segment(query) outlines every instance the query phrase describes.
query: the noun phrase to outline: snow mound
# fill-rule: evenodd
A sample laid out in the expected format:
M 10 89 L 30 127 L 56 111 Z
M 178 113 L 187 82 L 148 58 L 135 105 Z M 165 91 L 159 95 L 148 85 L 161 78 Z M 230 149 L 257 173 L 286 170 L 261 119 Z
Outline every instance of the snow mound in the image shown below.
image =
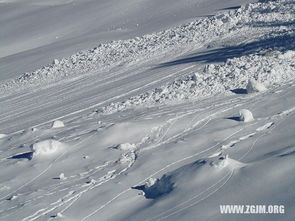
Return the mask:
M 129 150 L 133 150 L 136 149 L 136 145 L 134 144 L 126 143 L 122 143 L 124 144 L 120 144 L 115 147 L 115 149 L 127 151 Z
M 55 128 L 61 128 L 65 126 L 63 122 L 59 120 L 55 120 L 52 124 L 52 126 L 50 127 Z
M 258 82 L 253 79 L 249 79 L 246 89 L 247 89 L 247 92 L 248 94 L 258 92 L 263 92 L 267 90 L 265 86 L 262 84 Z
M 248 122 L 254 121 L 254 118 L 252 114 L 249 110 L 245 109 L 243 109 L 239 111 L 240 117 L 239 119 L 241 120 L 239 121 Z
M 0 139 L 2 139 L 8 136 L 5 134 L 0 134 Z
M 50 139 L 42 141 L 36 143 L 32 145 L 33 157 L 40 157 L 53 155 L 58 153 L 64 148 L 64 144 L 56 140 Z

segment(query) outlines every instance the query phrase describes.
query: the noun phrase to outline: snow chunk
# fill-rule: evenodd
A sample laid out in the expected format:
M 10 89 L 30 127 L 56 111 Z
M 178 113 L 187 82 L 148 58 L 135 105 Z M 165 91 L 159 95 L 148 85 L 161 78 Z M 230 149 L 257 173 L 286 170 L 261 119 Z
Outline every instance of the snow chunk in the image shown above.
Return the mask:
M 289 59 L 295 57 L 295 51 L 291 50 L 286 51 L 284 54 L 280 54 L 279 57 L 281 59 Z
M 56 140 L 50 139 L 48 140 L 46 140 L 38 142 L 32 145 L 33 157 L 38 156 L 48 156 L 60 152 L 62 148 L 63 150 L 64 144 Z
M 119 160 L 120 163 L 124 164 L 128 163 L 127 164 L 131 165 L 135 162 L 136 158 L 136 153 L 135 155 L 134 151 L 130 151 L 132 152 L 128 152 L 124 154 L 122 154 L 121 158 Z
M 30 131 L 34 132 L 38 131 L 38 129 L 34 127 L 30 129 L 32 130 Z
M 0 134 L 0 139 L 7 137 L 7 135 L 5 134 Z
M 63 122 L 59 120 L 55 120 L 52 124 L 52 128 L 60 128 L 65 126 Z
M 17 199 L 19 197 L 16 195 L 13 195 L 7 199 L 11 201 Z
M 267 90 L 265 86 L 262 84 L 258 82 L 253 79 L 249 79 L 246 89 L 247 89 L 247 93 L 249 94 L 250 93 L 259 92 L 263 92 Z
M 120 144 L 115 147 L 117 149 L 126 151 L 127 150 L 132 150 L 136 149 L 136 145 L 135 144 L 125 143 L 124 144 Z
M 59 176 L 60 181 L 61 180 L 65 180 L 66 178 L 64 174 L 65 173 L 61 173 Z
M 54 59 L 53 62 L 54 65 L 58 65 L 59 64 L 59 60 L 58 59 Z
M 241 120 L 239 121 L 248 122 L 254 121 L 254 118 L 252 114 L 249 110 L 245 109 L 243 109 L 239 111 L 240 117 L 239 119 Z
M 152 178 L 148 179 L 146 183 L 144 185 L 140 186 L 132 187 L 135 189 L 142 190 L 144 194 L 144 196 L 148 199 L 155 199 L 163 195 L 170 193 L 173 189 L 174 184 L 171 180 L 171 176 L 163 175 L 160 179 L 156 179 Z

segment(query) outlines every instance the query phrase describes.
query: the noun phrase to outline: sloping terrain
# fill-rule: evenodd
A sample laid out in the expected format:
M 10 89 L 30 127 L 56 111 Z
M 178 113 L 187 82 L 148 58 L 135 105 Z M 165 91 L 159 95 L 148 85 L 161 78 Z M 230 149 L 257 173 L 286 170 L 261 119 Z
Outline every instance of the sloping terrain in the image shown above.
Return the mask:
M 223 9 L 238 6 L 242 3 L 253 2 L 255 0 L 212 0 L 208 1 L 198 0 L 187 0 L 182 2 L 174 0 L 126 0 L 122 1 L 110 0 L 0 0 L 0 24 L 1 28 L 0 35 L 1 42 L 0 59 L 0 79 L 5 79 L 16 76 L 25 72 L 32 71 L 51 62 L 55 58 L 61 58 L 69 56 L 83 49 L 93 48 L 100 43 L 104 43 L 113 40 L 119 40 L 132 38 L 157 31 L 180 24 L 186 21 L 199 17 L 211 15 Z
M 43 11 L 51 15 L 72 11 L 67 19 L 49 27 L 60 33 L 65 33 L 65 39 L 38 43 L 26 32 L 13 38 L 9 37 L 18 26 L 3 26 L 8 37 L 3 39 L 4 46 L 1 52 L 0 64 L 7 62 L 0 84 L 0 220 L 146 220 L 291 220 L 295 217 L 294 160 L 295 142 L 294 138 L 295 104 L 295 61 L 294 24 L 295 2 L 290 0 L 269 1 L 247 4 L 241 0 L 235 4 L 245 3 L 237 8 L 233 1 L 204 2 L 200 1 L 173 2 L 165 1 L 140 1 L 138 9 L 133 1 L 126 1 L 117 5 L 112 1 L 75 1 L 28 1 L 0 1 L 0 10 L 17 8 L 23 6 L 15 15 L 24 14 L 24 22 L 28 22 Z M 219 206 L 227 204 L 256 205 L 285 205 L 285 214 L 221 214 Z M 123 21 L 118 9 L 125 9 L 123 15 L 134 17 L 126 26 L 104 33 L 102 27 Z M 86 26 L 93 15 L 97 19 L 106 18 L 94 30 Z M 1 23 L 13 24 L 14 18 L 0 14 Z M 75 16 L 76 11 L 91 10 L 82 20 Z M 71 19 L 75 27 L 81 27 L 81 36 L 67 24 Z M 41 56 L 40 48 L 47 48 L 38 62 L 34 62 L 34 56 Z M 133 21 L 139 22 L 138 28 L 129 28 Z M 42 34 L 55 33 L 46 28 Z M 152 11 L 151 17 L 140 10 Z M 207 13 L 216 15 L 199 18 Z M 198 12 L 192 6 L 201 5 Z M 28 58 L 22 61 L 18 55 Z M 20 68 L 24 61 L 28 66 Z M 171 14 L 176 16 L 175 20 L 170 18 Z

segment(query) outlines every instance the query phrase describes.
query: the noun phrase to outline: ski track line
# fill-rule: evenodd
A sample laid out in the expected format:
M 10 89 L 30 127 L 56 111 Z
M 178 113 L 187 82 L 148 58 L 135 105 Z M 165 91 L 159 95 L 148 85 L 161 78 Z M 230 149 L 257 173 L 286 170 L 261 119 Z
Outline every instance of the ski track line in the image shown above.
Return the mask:
M 284 119 L 278 123 L 277 124 L 273 124 L 270 126 L 271 128 L 272 129 L 266 128 L 266 133 L 263 133 L 255 139 L 251 146 L 246 153 L 241 156 L 238 160 L 240 161 L 244 159 L 254 148 L 254 147 L 256 144 L 260 139 L 268 134 L 267 132 L 271 133 L 271 132 L 287 119 L 286 117 L 285 119 Z M 291 113 L 295 111 L 295 107 L 292 108 L 282 112 L 279 114 L 272 116 L 271 118 L 279 116 L 281 116 L 285 115 L 285 112 L 287 112 L 287 116 L 290 112 Z M 268 124 L 271 122 L 267 123 Z M 272 126 L 274 127 L 271 127 Z M 268 129 L 270 130 L 267 130 Z
M 206 196 L 205 196 L 197 201 L 187 206 L 177 210 L 170 214 L 157 220 L 163 220 L 168 218 L 169 217 L 173 215 L 175 215 L 183 211 L 196 205 L 204 200 L 208 199 L 211 196 L 218 191 L 224 186 L 225 186 L 232 177 L 234 173 L 234 168 L 229 174 L 228 178 L 225 181 L 222 185 L 210 193 Z
M 44 89 L 43 92 L 46 91 L 46 96 L 50 97 L 55 94 L 59 94 L 64 91 L 68 91 L 68 89 L 72 87 L 74 89 L 82 83 L 83 86 L 85 86 L 85 81 L 89 83 L 88 86 L 92 84 L 95 85 L 100 82 L 111 80 L 113 78 L 119 76 L 123 73 L 126 72 L 131 73 L 133 74 L 127 74 L 121 77 L 115 79 L 123 79 L 127 77 L 130 77 L 145 71 L 149 71 L 152 66 L 148 64 L 144 65 L 144 66 L 136 64 L 138 65 L 135 66 L 130 68 L 126 67 L 122 70 L 117 70 L 113 71 L 113 68 L 112 68 L 108 70 L 103 70 L 99 71 L 97 70 L 93 70 L 88 74 L 81 76 L 73 76 L 73 78 L 67 79 L 62 80 L 62 82 L 56 82 L 49 86 Z M 20 92 L 10 95 L 9 104 L 13 100 L 18 100 L 22 101 L 25 100 L 20 98 L 27 97 L 30 99 L 32 99 L 30 95 L 35 94 L 40 91 L 37 89 L 33 89 L 24 94 Z M 39 97 L 43 98 L 43 94 L 33 98 L 35 99 Z M 61 89 L 60 91 L 52 90 L 52 89 L 56 88 Z M 96 80 L 100 80 L 98 81 L 93 83 L 93 77 L 95 81 Z M 138 64 L 147 63 L 148 62 L 141 62 L 141 63 Z M 65 83 L 67 87 L 65 89 L 64 87 Z M 0 113 L 0 119 L 2 120 L 1 116 L 2 116 Z M 102 79 L 101 77 L 108 76 Z M 3 100 L 4 103 L 7 100 Z M 150 62 L 153 61 L 152 59 Z M 84 87 L 87 88 L 89 87 Z
M 213 184 L 201 192 L 189 199 L 185 201 L 184 201 L 176 206 L 157 215 L 157 216 L 148 219 L 145 221 L 151 221 L 156 219 L 157 220 L 161 219 L 162 216 L 167 214 L 169 215 L 172 211 L 177 209 L 183 205 L 187 204 L 188 203 L 197 198 L 208 191 L 216 186 L 228 177 L 231 176 L 231 172 L 233 171 L 231 171 L 228 173 L 217 181 L 217 182 Z
M 166 219 L 171 216 L 176 214 L 186 209 L 196 205 L 197 204 L 202 201 L 206 199 L 212 195 L 220 189 L 229 181 L 232 176 L 234 172 L 234 170 L 233 168 L 229 177 L 223 185 L 208 195 L 204 198 L 188 206 L 177 210 L 164 217 L 157 219 L 158 216 L 154 218 L 150 219 L 152 220 L 156 218 L 157 220 L 161 220 Z M 248 151 L 240 158 L 239 157 L 239 161 L 243 159 L 254 147 L 257 142 L 261 137 L 266 136 L 266 134 L 262 134 L 255 140 Z M 272 132 L 279 124 L 281 124 L 285 119 L 271 129 Z
M 83 173 L 83 176 L 75 175 L 66 178 L 75 178 L 79 176 L 80 178 L 81 179 L 73 180 L 68 180 L 68 179 L 63 182 L 49 186 L 49 189 L 45 189 L 43 190 L 49 192 L 43 195 L 44 196 L 39 196 L 38 199 L 43 198 L 46 196 L 51 195 L 71 189 L 76 188 L 83 187 L 83 185 L 80 185 L 78 182 L 90 176 L 94 176 L 94 174 L 100 171 L 110 164 L 111 162 L 112 161 L 107 161 L 106 163 L 95 167 L 95 168 Z M 77 183 L 63 189 L 59 189 L 61 185 L 68 185 L 75 182 Z M 37 199 L 35 198 L 31 199 L 28 199 L 28 200 L 24 202 L 24 204 L 28 204 L 33 202 Z M 54 190 L 58 189 L 57 190 L 57 191 Z
M 230 135 L 223 140 L 210 147 L 206 149 L 189 156 L 183 158 L 179 160 L 173 162 L 169 164 L 157 171 L 152 174 L 139 182 L 132 186 L 137 186 L 141 184 L 148 179 L 154 176 L 168 168 L 176 164 L 180 163 L 184 161 L 195 157 L 199 155 L 209 151 L 222 143 L 231 137 L 243 130 L 243 128 L 241 128 Z M 123 191 L 101 206 L 97 209 L 81 219 L 81 221 L 85 221 L 86 220 L 98 212 L 103 209 L 114 201 L 122 195 L 133 189 L 129 187 L 129 188 Z
M 243 130 L 243 128 L 240 129 L 232 134 L 228 137 L 227 137 L 222 141 L 206 149 L 191 156 L 183 158 L 179 160 L 167 165 L 163 168 L 157 171 L 148 177 L 141 181 L 137 184 L 133 185 L 134 186 L 140 185 L 142 183 L 146 180 L 152 177 L 166 169 L 169 168 L 169 167 L 181 162 L 194 157 L 198 155 L 208 151 L 214 148 L 222 143 L 226 140 Z M 122 195 L 131 190 L 133 189 L 129 188 L 120 193 L 110 200 L 93 212 L 83 218 L 82 221 L 86 220 L 87 219 L 95 214 L 104 208 Z M 222 111 L 218 111 L 206 117 L 205 119 L 209 118 L 207 122 L 203 125 L 200 127 L 202 128 L 208 124 L 211 120 L 211 118 L 210 117 L 215 115 L 220 112 L 224 112 L 237 107 L 237 106 L 241 106 L 245 103 L 239 103 L 230 108 L 226 109 Z M 213 106 L 221 106 L 225 104 L 232 103 L 232 101 L 228 101 L 230 102 L 226 102 L 219 104 Z M 201 122 L 205 120 L 203 119 L 194 124 L 195 125 L 197 125 Z M 177 134 L 176 137 L 174 135 L 172 138 L 177 137 L 183 133 L 179 134 Z M 169 142 L 170 138 L 168 138 L 165 142 Z M 194 128 L 190 128 L 188 131 L 192 129 Z M 143 149 L 146 150 L 150 150 L 148 149 Z M 246 101 L 249 99 L 245 99 Z M 158 145 L 164 144 L 162 143 Z
M 71 203 L 60 212 L 63 213 L 67 210 L 85 193 L 109 181 L 114 179 L 120 175 L 125 172 L 133 165 L 135 161 L 133 161 L 129 163 L 127 167 L 123 168 L 119 173 L 113 173 L 112 174 L 113 170 L 108 172 L 103 176 L 98 179 L 102 179 L 102 181 L 98 183 L 94 183 L 93 187 L 91 185 L 77 194 L 73 196 L 66 200 L 62 200 L 60 199 L 50 205 L 55 205 L 51 208 L 44 208 L 40 209 L 32 215 L 28 217 L 23 218 L 22 221 L 29 221 L 27 220 L 33 221 L 47 214 L 60 207 L 69 202 Z M 85 187 L 85 185 L 83 185 L 79 187 Z M 71 193 L 69 193 L 64 197 L 66 197 Z M 57 204 L 57 203 L 61 201 L 61 203 Z
M 168 138 L 164 141 L 160 143 L 146 147 L 146 148 L 141 149 L 141 151 L 145 151 L 150 150 L 167 143 L 172 141 L 180 137 L 180 136 L 184 136 L 193 129 L 201 123 L 207 120 L 207 122 L 199 128 L 195 130 L 199 130 L 206 126 L 212 119 L 211 118 L 216 115 L 220 113 L 222 113 L 235 108 L 238 106 L 244 105 L 242 104 L 237 104 L 232 107 L 226 109 L 220 110 L 217 111 L 198 121 L 191 126 L 186 128 L 183 132 L 177 134 L 172 136 L 173 137 Z M 192 121 L 195 120 L 196 117 L 194 117 Z M 228 103 L 223 103 L 226 104 Z M 194 114 L 193 112 L 192 114 Z
M 171 216 L 177 214 L 182 211 L 193 206 L 206 199 L 212 195 L 220 189 L 229 181 L 232 176 L 234 172 L 234 168 L 230 173 L 230 175 L 229 177 L 222 186 L 218 188 L 202 199 L 187 206 L 183 208 L 177 210 L 173 212 L 166 216 L 159 218 L 157 218 L 163 214 L 167 213 L 167 211 L 155 217 L 148 220 L 148 221 L 156 219 L 157 220 L 162 220 L 166 219 Z M 243 159 L 254 147 L 257 142 L 261 137 L 266 136 L 266 134 L 262 134 L 255 140 L 248 151 L 240 158 L 239 157 L 239 161 Z M 184 202 L 177 206 L 169 210 L 173 210 L 178 207 L 192 200 L 208 190 L 207 188 L 206 190 L 189 200 Z M 270 130 L 272 131 L 280 124 L 287 119 L 285 119 L 282 121 Z M 222 180 L 225 178 L 223 176 L 223 178 L 213 185 L 214 186 Z M 269 123 L 273 123 L 271 122 L 270 122 L 265 125 L 274 125 Z M 209 187 L 209 188 L 210 189 L 212 186 Z
M 234 172 L 234 168 L 230 173 L 230 175 L 223 185 L 212 192 L 204 198 L 185 207 L 177 210 L 173 212 L 166 216 L 159 218 L 157 218 L 163 214 L 167 213 L 167 211 L 155 217 L 148 220 L 148 221 L 156 219 L 157 220 L 162 220 L 166 219 L 171 216 L 177 214 L 182 211 L 193 206 L 206 199 L 212 195 L 220 189 L 229 181 L 232 176 Z M 240 158 L 239 157 L 239 161 L 243 159 L 244 157 L 248 155 L 248 154 L 254 147 L 257 142 L 261 137 L 266 136 L 266 133 L 260 135 L 253 143 L 248 151 Z M 173 210 L 178 207 L 192 200 L 200 195 L 204 192 L 212 187 L 211 185 L 210 187 L 201 193 L 189 200 L 184 202 L 177 206 L 169 210 Z M 272 127 L 271 131 L 272 131 L 280 124 L 287 119 L 285 119 L 278 124 L 275 125 L 277 126 Z M 273 124 L 274 123 L 270 122 L 263 126 L 267 126 L 266 125 L 272 126 Z M 213 185 L 214 186 L 226 177 L 223 177 L 223 178 Z M 294 110 L 292 109 L 291 109 L 292 111 Z M 266 128 L 267 129 L 270 127 Z M 284 113 L 283 111 L 282 113 Z
M 65 151 L 60 155 L 47 166 L 47 168 L 46 168 L 40 173 L 29 181 L 22 185 L 12 192 L 11 192 L 3 197 L 0 198 L 0 202 L 1 201 L 5 199 L 9 196 L 10 196 L 18 191 L 24 187 L 32 183 L 37 179 L 44 174 L 52 167 L 55 162 L 56 162 L 66 154 L 66 151 Z M 83 142 L 85 140 L 81 140 L 81 141 L 74 145 L 73 147 L 77 146 Z M 92 134 L 90 137 L 87 138 L 89 138 L 93 136 Z
M 60 159 L 65 153 L 64 151 L 63 153 L 50 163 L 48 167 L 46 168 L 40 173 L 29 181 L 22 185 L 12 192 L 8 194 L 0 199 L 1 201 L 5 199 L 9 196 L 10 196 L 18 191 L 24 187 L 32 183 L 33 182 L 48 171 L 53 165 L 56 161 Z
M 82 108 L 78 110 L 62 116 L 57 118 L 52 118 L 52 119 L 30 127 L 37 127 L 51 122 L 55 120 L 57 120 L 74 115 L 94 108 L 104 104 L 128 95 L 140 90 L 141 90 L 146 87 L 148 87 L 163 80 L 171 77 L 174 76 L 174 75 L 193 68 L 196 65 L 192 65 L 190 66 L 173 73 L 169 75 L 167 75 L 161 78 L 139 87 L 133 89 L 125 93 L 109 98 L 108 99 L 98 103 L 96 103 L 85 108 Z M 9 134 L 10 135 L 16 134 L 22 132 L 23 130 L 22 128 L 21 130 L 15 131 Z
M 44 92 L 47 97 L 51 97 L 54 95 L 60 95 L 63 91 L 68 92 L 61 95 L 65 96 L 69 95 L 73 95 L 73 91 L 76 91 L 77 86 L 80 89 L 78 93 L 80 93 L 81 88 L 78 86 L 82 85 L 84 90 L 91 88 L 89 87 L 95 85 L 95 87 L 100 86 L 105 86 L 114 82 L 115 81 L 109 81 L 109 80 L 118 75 L 114 75 L 114 76 L 103 79 L 101 79 L 97 78 L 91 81 L 91 76 L 88 78 L 83 78 L 79 79 L 76 81 L 70 82 L 64 89 L 63 85 L 52 86 L 52 88 L 48 88 L 43 91 L 42 90 L 42 94 L 37 94 L 37 96 L 35 97 L 28 97 L 29 100 L 26 100 L 26 102 L 33 102 L 30 100 L 35 100 L 39 98 L 43 98 L 44 96 Z M 134 76 L 143 72 L 144 71 L 149 71 L 142 68 L 142 70 L 131 69 L 129 72 L 133 74 L 129 74 L 116 78 L 115 80 L 117 81 L 122 80 L 129 77 Z M 20 113 L 16 113 L 13 115 L 7 116 L 4 118 L 0 116 L 1 121 L 11 117 L 18 116 Z M 38 108 L 43 107 L 45 107 L 52 102 L 50 99 L 49 101 L 42 104 L 43 105 L 38 105 Z M 31 109 L 21 113 L 21 114 L 28 113 L 32 112 L 35 109 Z M 123 70 L 125 71 L 121 71 L 119 75 L 123 73 L 129 71 L 127 70 Z M 97 84 L 102 82 L 106 82 L 105 83 L 98 85 Z M 36 93 L 37 92 L 32 92 L 27 95 Z M 100 80 L 98 81 L 94 81 L 98 79 Z M 133 72 L 136 71 L 135 73 Z M 66 81 L 65 84 L 67 83 Z M 84 84 L 87 83 L 86 85 Z M 55 90 L 52 89 L 57 89 Z

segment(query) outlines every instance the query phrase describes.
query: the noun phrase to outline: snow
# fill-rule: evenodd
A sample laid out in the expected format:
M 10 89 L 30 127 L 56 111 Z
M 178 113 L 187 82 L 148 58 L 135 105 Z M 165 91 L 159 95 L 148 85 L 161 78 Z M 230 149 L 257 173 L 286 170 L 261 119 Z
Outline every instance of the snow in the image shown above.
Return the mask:
M 39 1 L 35 0 L 0 0 L 1 47 L 0 58 L 0 220 L 100 220 L 105 221 L 172 220 L 248 221 L 250 216 L 239 214 L 220 214 L 219 205 L 284 205 L 286 214 L 251 214 L 251 220 L 293 220 L 295 204 L 294 175 L 295 85 L 294 2 L 290 0 L 262 1 L 247 4 L 251 1 L 220 1 L 128 0 L 120 2 L 112 0 Z
M 61 173 L 58 178 L 61 180 L 65 180 L 66 178 L 64 174 L 65 173 Z
M 194 21 L 172 28 L 162 31 L 126 40 L 118 40 L 107 43 L 102 43 L 91 49 L 85 50 L 66 58 L 59 59 L 59 64 L 50 64 L 34 71 L 25 73 L 16 78 L 10 79 L 3 82 L 0 86 L 0 90 L 10 90 L 18 88 L 30 87 L 30 85 L 40 85 L 45 86 L 49 83 L 57 82 L 63 79 L 67 79 L 70 77 L 79 76 L 91 73 L 98 69 L 104 70 L 108 70 L 113 67 L 125 64 L 144 61 L 152 56 L 159 56 L 159 54 L 169 53 L 177 48 L 183 48 L 186 44 L 190 47 L 198 48 L 202 46 L 213 47 L 217 39 L 236 32 L 240 34 L 242 28 L 245 33 L 250 32 L 254 32 L 258 29 L 246 25 L 249 23 L 257 24 L 272 21 L 274 15 L 276 16 L 274 22 L 280 22 L 285 20 L 292 21 L 293 17 L 293 9 L 286 4 L 275 3 L 273 2 L 268 4 L 264 3 L 243 6 L 235 11 L 223 12 L 215 16 Z M 278 38 L 285 35 L 292 35 L 292 33 L 287 33 L 274 32 L 275 36 L 264 36 L 265 44 L 273 38 Z M 262 16 L 260 12 L 271 10 L 268 5 L 272 5 L 279 12 L 267 13 Z M 269 33 L 271 28 L 261 29 L 261 32 Z M 278 42 L 277 45 L 271 45 L 279 48 L 283 42 Z M 249 51 L 251 51 L 251 44 L 250 47 Z
M 78 51 L 96 47 L 98 43 L 104 43 L 116 40 L 128 39 L 148 34 L 181 24 L 198 16 L 205 16 L 213 14 L 224 8 L 240 5 L 242 3 L 252 2 L 255 0 L 234 0 L 226 1 L 214 0 L 211 2 L 207 2 L 199 0 L 189 0 L 185 2 L 180 2 L 176 0 L 139 0 L 141 1 L 127 0 L 118 2 L 117 0 L 43 0 L 12 0 L 14 1 L 0 0 L 0 15 L 1 29 L 0 71 L 1 73 L 0 80 L 17 77 L 20 73 L 31 72 L 39 68 L 52 62 L 52 60 L 70 56 Z
M 246 89 L 247 87 L 247 93 L 262 92 L 266 91 L 267 90 L 264 85 L 258 82 L 253 79 L 250 79 L 248 82 Z
M 254 118 L 251 112 L 252 111 L 250 111 L 246 109 L 243 109 L 239 111 L 240 117 L 240 121 L 247 122 L 255 121 L 254 120 Z
M 5 134 L 0 134 L 0 139 L 2 139 L 8 136 Z
M 44 157 L 54 155 L 61 152 L 64 147 L 64 145 L 60 142 L 56 140 L 50 139 L 49 140 L 45 140 L 35 143 L 32 145 L 33 157 Z
M 65 126 L 63 122 L 59 120 L 55 120 L 52 124 L 52 128 L 60 128 Z
M 116 149 L 123 150 L 133 150 L 137 147 L 133 144 L 127 143 L 123 143 L 125 144 L 120 144 L 115 147 Z

